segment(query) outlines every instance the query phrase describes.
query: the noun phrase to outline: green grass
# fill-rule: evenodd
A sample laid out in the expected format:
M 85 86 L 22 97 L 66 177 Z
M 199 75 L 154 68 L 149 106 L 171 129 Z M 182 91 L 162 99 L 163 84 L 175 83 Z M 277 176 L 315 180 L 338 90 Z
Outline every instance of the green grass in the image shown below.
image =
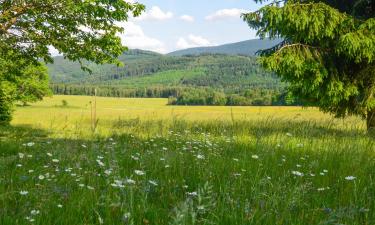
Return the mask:
M 365 134 L 363 122 L 358 118 L 337 120 L 314 109 L 304 109 L 296 107 L 177 107 L 166 106 L 166 99 L 130 99 L 98 98 L 98 113 L 99 123 L 95 133 L 90 131 L 90 116 L 89 97 L 56 96 L 32 106 L 18 108 L 12 126 L 0 128 L 0 224 L 208 224 L 370 224 L 375 224 L 375 149 L 374 140 Z M 66 108 L 60 107 L 62 99 L 66 99 L 70 105 Z M 350 176 L 354 176 L 355 180 L 346 180 Z M 27 191 L 27 195 L 21 195 L 20 191 Z
M 131 88 L 133 87 L 144 88 L 152 86 L 174 86 L 181 85 L 184 80 L 188 80 L 195 77 L 199 77 L 204 75 L 203 69 L 196 69 L 192 70 L 177 70 L 167 71 L 161 72 L 146 76 L 134 77 L 130 77 L 123 79 L 119 81 L 113 81 L 112 84 L 116 85 L 120 85 L 124 87 Z

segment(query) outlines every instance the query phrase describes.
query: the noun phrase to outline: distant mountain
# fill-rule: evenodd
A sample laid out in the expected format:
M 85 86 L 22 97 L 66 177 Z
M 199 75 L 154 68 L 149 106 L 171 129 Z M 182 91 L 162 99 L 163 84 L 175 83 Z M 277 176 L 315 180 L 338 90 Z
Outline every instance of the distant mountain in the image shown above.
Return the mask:
M 191 48 L 172 52 L 167 55 L 174 56 L 194 55 L 207 54 L 219 54 L 236 55 L 240 55 L 255 56 L 258 50 L 267 49 L 272 47 L 281 42 L 281 39 L 270 40 L 268 39 L 263 40 L 257 39 L 250 40 L 234 43 L 217 46 Z

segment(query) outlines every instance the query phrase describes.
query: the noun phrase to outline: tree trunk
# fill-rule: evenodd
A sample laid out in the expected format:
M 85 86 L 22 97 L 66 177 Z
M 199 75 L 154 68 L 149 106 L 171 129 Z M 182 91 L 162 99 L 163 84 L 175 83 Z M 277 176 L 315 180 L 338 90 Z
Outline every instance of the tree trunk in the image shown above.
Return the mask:
M 375 134 L 375 109 L 371 109 L 373 110 L 369 110 L 367 114 L 367 131 L 368 129 L 369 133 L 371 133 Z

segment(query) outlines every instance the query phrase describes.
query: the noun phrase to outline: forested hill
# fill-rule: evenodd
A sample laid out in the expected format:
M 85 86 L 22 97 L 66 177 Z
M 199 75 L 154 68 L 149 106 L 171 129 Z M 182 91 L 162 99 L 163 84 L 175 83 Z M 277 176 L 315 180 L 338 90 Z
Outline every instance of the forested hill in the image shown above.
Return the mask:
M 82 71 L 78 63 L 70 62 L 60 57 L 55 57 L 55 63 L 48 65 L 53 91 L 57 94 L 92 95 L 94 88 L 98 89 L 98 94 L 104 96 L 127 97 L 173 97 L 181 100 L 175 104 L 223 104 L 242 105 L 252 105 L 256 99 L 257 104 L 264 104 L 269 105 L 275 102 L 280 103 L 280 97 L 285 96 L 284 85 L 277 76 L 263 70 L 257 62 L 257 58 L 252 56 L 220 54 L 208 54 L 177 56 L 165 55 L 147 51 L 136 50 L 131 50 L 118 57 L 124 64 L 123 68 L 110 65 L 98 65 L 90 63 L 86 64 L 92 71 L 92 75 Z M 208 99 L 217 99 L 210 103 Z M 219 103 L 214 101 L 221 99 Z
M 255 56 L 257 51 L 270 48 L 276 45 L 282 41 L 280 39 L 270 40 L 266 39 L 262 40 L 256 39 L 252 39 L 254 40 L 250 40 L 234 43 L 217 46 L 191 48 L 172 52 L 167 55 L 176 56 L 190 55 L 209 54 L 221 54 L 236 55 L 240 55 Z
M 162 55 L 157 53 L 139 50 L 130 50 L 121 56 L 120 59 L 124 63 L 124 67 L 118 67 L 111 65 L 103 65 L 87 64 L 92 71 L 91 75 L 86 72 L 82 71 L 79 64 L 65 60 L 61 57 L 56 57 L 54 64 L 49 65 L 49 72 L 53 83 L 73 84 L 122 86 L 128 88 L 159 86 L 180 86 L 240 89 L 253 87 L 266 88 L 274 87 L 279 85 L 279 80 L 273 75 L 264 71 L 258 64 L 255 57 L 214 54 L 208 54 L 196 56 L 174 56 Z

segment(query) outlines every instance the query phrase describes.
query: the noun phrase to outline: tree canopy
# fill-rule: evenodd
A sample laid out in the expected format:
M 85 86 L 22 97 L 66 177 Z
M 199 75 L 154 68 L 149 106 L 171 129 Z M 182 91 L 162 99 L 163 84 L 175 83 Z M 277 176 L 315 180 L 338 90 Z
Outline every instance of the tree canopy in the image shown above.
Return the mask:
M 281 38 L 285 41 L 272 48 L 261 52 L 261 63 L 266 68 L 274 71 L 290 84 L 290 89 L 294 95 L 299 97 L 309 104 L 320 107 L 323 111 L 330 112 L 339 117 L 350 115 L 360 115 L 367 119 L 368 129 L 375 128 L 375 2 L 366 0 L 339 1 L 335 0 L 290 0 L 286 1 L 274 1 L 255 12 L 244 14 L 243 17 L 250 27 L 258 30 L 258 35 L 262 38 Z M 257 2 L 263 3 L 268 1 L 257 0 Z
M 44 82 L 46 77 L 42 75 L 44 70 L 39 70 L 44 66 L 42 62 L 49 63 L 54 62 L 49 49 L 54 46 L 66 59 L 80 62 L 83 69 L 87 69 L 83 64 L 83 59 L 100 64 L 106 63 L 119 64 L 117 58 L 126 48 L 121 43 L 120 33 L 124 31 L 121 23 L 128 20 L 129 16 L 139 16 L 144 9 L 143 4 L 133 3 L 121 0 L 0 0 L 0 84 L 1 88 L 0 95 L 0 121 L 9 121 L 11 105 L 17 100 L 22 100 L 32 101 L 47 94 L 42 85 L 36 85 Z M 18 87 L 22 82 L 22 88 Z

